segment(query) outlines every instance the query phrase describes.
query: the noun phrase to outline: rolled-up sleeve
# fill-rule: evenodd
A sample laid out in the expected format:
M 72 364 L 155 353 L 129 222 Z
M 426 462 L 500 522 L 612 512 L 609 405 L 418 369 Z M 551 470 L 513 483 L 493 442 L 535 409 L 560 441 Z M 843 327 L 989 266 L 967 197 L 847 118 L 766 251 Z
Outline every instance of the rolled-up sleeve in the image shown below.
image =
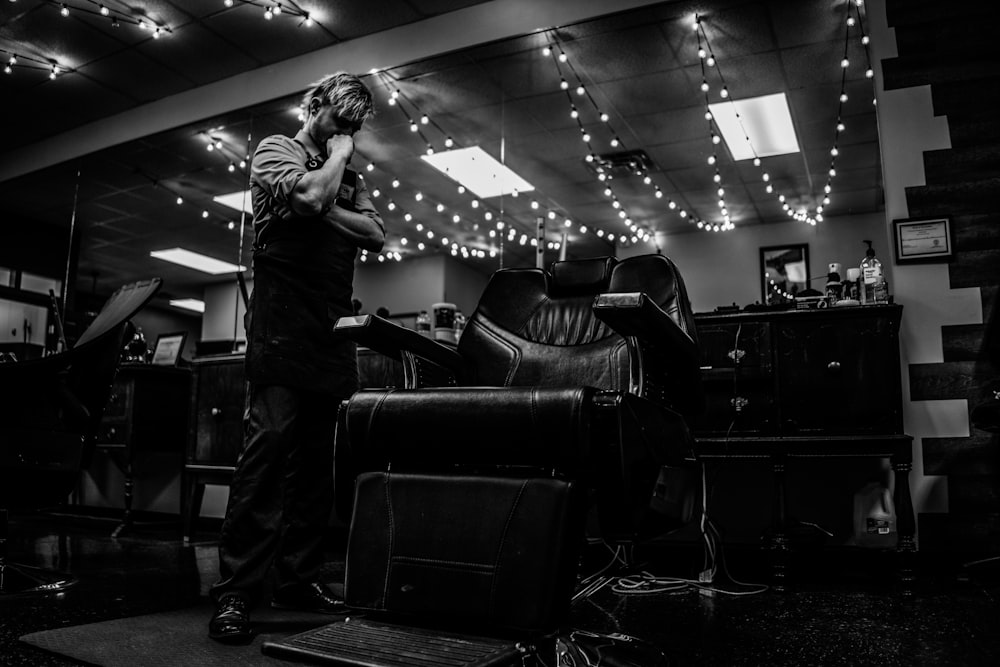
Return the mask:
M 277 212 L 284 218 L 291 210 L 291 195 L 299 181 L 307 173 L 304 165 L 305 154 L 293 141 L 279 136 L 272 136 L 261 141 L 252 160 L 251 179 L 262 188 L 276 206 Z

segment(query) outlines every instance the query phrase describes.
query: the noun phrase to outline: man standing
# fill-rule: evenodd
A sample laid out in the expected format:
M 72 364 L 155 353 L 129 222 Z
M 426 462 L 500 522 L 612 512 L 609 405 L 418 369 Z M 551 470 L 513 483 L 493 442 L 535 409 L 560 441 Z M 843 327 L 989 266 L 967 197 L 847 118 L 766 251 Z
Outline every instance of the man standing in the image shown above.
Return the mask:
M 333 339 L 333 325 L 339 317 L 353 314 L 352 284 L 358 248 L 379 253 L 385 240 L 384 226 L 360 175 L 347 167 L 354 150 L 353 136 L 373 113 L 372 94 L 356 75 L 338 72 L 316 82 L 304 96 L 305 121 L 295 136 L 274 135 L 261 140 L 252 161 L 251 186 L 255 240 L 253 248 L 254 286 L 247 313 L 245 442 L 233 478 L 220 541 L 220 579 L 210 591 L 217 608 L 209 624 L 209 636 L 225 643 L 247 643 L 253 639 L 249 610 L 261 595 L 267 573 L 274 566 L 273 607 L 332 613 L 343 606 L 318 579 L 323 560 L 322 543 L 333 505 L 333 439 L 338 404 L 358 389 L 358 373 L 354 343 Z

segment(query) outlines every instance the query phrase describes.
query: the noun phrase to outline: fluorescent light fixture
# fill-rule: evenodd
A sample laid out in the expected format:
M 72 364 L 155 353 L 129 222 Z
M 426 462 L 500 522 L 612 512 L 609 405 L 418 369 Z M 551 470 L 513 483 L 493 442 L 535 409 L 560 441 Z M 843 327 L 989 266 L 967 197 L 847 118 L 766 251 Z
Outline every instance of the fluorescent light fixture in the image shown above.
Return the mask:
M 753 98 L 709 104 L 709 108 L 735 161 L 751 159 L 756 155 L 762 157 L 800 152 L 800 148 L 794 130 L 785 93 L 779 93 Z
M 238 211 L 244 212 L 252 215 L 252 198 L 249 191 L 241 191 L 213 197 L 213 201 Z
M 239 266 L 181 248 L 150 251 L 150 256 L 210 274 L 215 275 L 245 271 L 247 267 Z
M 205 302 L 200 300 L 191 298 L 184 299 L 173 299 L 169 301 L 169 304 L 176 307 L 201 313 L 205 313 Z
M 515 191 L 521 193 L 534 190 L 533 186 L 504 165 L 499 162 L 478 146 L 465 147 L 421 156 L 427 162 L 481 198 L 495 197 Z

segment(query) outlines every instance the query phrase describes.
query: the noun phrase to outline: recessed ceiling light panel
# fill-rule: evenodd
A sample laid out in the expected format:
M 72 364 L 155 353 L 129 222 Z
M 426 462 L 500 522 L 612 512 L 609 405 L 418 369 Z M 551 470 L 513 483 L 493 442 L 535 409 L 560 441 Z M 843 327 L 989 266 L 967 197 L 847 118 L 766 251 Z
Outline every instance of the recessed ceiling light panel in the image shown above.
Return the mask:
M 784 154 L 800 152 L 785 93 L 779 93 L 760 97 L 709 104 L 709 109 L 733 157 L 736 161 Z
M 197 299 L 189 298 L 185 299 L 173 299 L 169 301 L 169 305 L 179 308 L 193 311 L 201 313 L 205 313 L 205 302 Z
M 534 190 L 533 186 L 507 167 L 499 162 L 478 146 L 465 147 L 421 156 L 425 161 L 481 198 L 495 197 L 516 191 L 520 193 Z
M 163 250 L 151 251 L 149 256 L 214 275 L 229 273 L 244 272 L 246 268 L 181 248 L 172 248 Z

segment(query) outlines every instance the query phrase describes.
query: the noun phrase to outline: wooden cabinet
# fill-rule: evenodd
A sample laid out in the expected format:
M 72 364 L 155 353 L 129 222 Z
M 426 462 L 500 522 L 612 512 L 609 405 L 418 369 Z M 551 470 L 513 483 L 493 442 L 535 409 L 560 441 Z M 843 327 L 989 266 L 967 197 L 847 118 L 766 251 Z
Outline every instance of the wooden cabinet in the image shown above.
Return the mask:
M 182 494 L 182 529 L 184 541 L 189 540 L 200 512 L 206 484 L 229 484 L 243 443 L 243 420 L 245 389 L 244 356 L 240 354 L 196 358 L 192 363 L 188 432 Z
M 706 413 L 691 421 L 692 430 L 703 435 L 807 436 L 901 434 L 902 422 L 898 334 L 902 308 L 896 305 L 791 311 L 697 315 L 696 319 L 708 406 Z
M 903 308 L 899 304 L 794 311 L 724 313 L 696 315 L 696 323 L 701 351 L 707 408 L 703 415 L 689 420 L 702 459 L 767 457 L 772 463 L 775 485 L 771 548 L 774 559 L 774 587 L 783 588 L 788 547 L 785 500 L 786 463 L 790 457 L 888 457 L 894 472 L 900 570 L 905 591 L 914 577 L 908 554 L 913 553 L 915 527 L 908 481 L 912 456 L 912 438 L 903 432 L 898 332 Z
M 145 452 L 168 452 L 177 454 L 177 471 L 180 472 L 186 433 L 190 373 L 188 369 L 139 364 L 121 366 L 116 376 L 98 433 L 96 449 L 108 454 L 124 473 L 124 517 L 112 535 L 116 536 L 131 525 L 134 483 L 142 471 L 137 465 L 137 454 Z

